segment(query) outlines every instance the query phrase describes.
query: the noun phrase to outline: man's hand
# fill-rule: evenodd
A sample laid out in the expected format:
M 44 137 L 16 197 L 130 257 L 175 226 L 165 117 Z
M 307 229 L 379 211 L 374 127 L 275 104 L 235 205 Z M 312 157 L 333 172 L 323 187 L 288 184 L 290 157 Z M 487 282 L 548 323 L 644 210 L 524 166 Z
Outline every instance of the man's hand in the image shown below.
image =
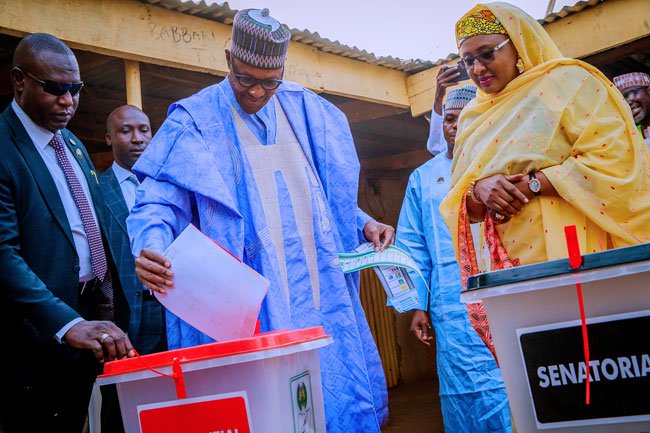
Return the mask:
M 395 229 L 388 225 L 376 221 L 371 219 L 364 224 L 363 234 L 367 240 L 373 243 L 376 252 L 380 252 L 385 250 L 389 245 L 394 243 L 395 235 Z
M 461 76 L 458 67 L 452 67 L 444 65 L 440 68 L 436 78 L 436 88 L 433 109 L 438 115 L 442 115 L 443 100 L 446 93 L 447 88 L 458 83 L 458 78 Z
M 82 349 L 90 349 L 100 363 L 135 356 L 133 347 L 127 335 L 111 321 L 81 321 L 70 328 L 63 337 L 64 342 L 75 348 Z
M 430 341 L 434 338 L 429 333 L 431 329 L 429 319 L 426 312 L 422 310 L 414 310 L 410 330 L 415 335 L 418 340 L 427 346 L 430 346 Z
M 166 293 L 166 288 L 173 285 L 172 279 L 173 273 L 171 270 L 171 263 L 161 254 L 155 251 L 148 249 L 143 249 L 139 257 L 135 259 L 136 269 L 136 274 L 143 285 L 149 289 L 163 294 Z

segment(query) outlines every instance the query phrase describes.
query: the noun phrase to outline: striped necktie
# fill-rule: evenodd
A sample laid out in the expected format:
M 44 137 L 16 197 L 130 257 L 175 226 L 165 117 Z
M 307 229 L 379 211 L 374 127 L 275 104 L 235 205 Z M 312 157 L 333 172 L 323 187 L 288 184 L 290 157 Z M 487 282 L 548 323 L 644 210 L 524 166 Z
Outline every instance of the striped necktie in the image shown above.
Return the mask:
M 58 134 L 55 134 L 49 144 L 54 148 L 57 160 L 62 170 L 81 218 L 84 230 L 86 234 L 90 248 L 91 262 L 94 274 L 102 282 L 105 278 L 107 270 L 107 262 L 100 232 L 94 217 L 89 203 L 85 195 L 81 185 L 66 154 L 65 146 Z
M 114 316 L 113 307 L 113 299 L 114 295 L 110 275 L 107 271 L 108 270 L 107 261 L 100 231 L 97 222 L 94 217 L 88 200 L 69 160 L 64 145 L 60 136 L 56 133 L 49 144 L 54 149 L 58 163 L 63 172 L 65 179 L 72 194 L 73 200 L 78 210 L 89 245 L 93 272 L 100 282 L 98 286 L 102 298 L 100 302 L 100 311 L 106 310 L 100 313 L 101 319 L 113 320 Z

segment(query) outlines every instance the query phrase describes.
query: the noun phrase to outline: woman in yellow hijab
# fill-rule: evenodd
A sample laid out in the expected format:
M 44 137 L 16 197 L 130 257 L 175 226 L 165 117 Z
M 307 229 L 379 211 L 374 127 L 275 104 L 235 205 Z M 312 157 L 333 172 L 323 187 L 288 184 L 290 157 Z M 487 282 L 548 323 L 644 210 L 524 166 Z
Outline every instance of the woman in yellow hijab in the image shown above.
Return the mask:
M 476 98 L 466 106 L 460 116 L 452 172 L 452 189 L 440 209 L 452 233 L 464 283 L 468 275 L 483 271 L 567 257 L 563 227 L 567 225 L 576 225 L 582 253 L 627 246 L 650 241 L 650 158 L 642 139 L 636 129 L 628 106 L 620 93 L 597 69 L 581 61 L 564 57 L 538 22 L 519 9 L 506 3 L 493 3 L 474 7 L 455 26 L 462 61 L 479 90 Z M 486 247 L 477 249 L 479 262 L 490 264 L 488 269 L 478 267 L 470 223 L 481 221 L 481 238 Z

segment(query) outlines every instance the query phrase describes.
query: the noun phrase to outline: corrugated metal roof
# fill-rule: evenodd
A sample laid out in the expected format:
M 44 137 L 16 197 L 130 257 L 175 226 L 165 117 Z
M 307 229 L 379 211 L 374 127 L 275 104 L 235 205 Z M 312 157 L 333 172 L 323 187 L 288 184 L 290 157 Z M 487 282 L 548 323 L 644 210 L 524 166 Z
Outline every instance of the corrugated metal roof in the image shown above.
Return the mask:
M 571 6 L 566 6 L 554 13 L 549 14 L 545 18 L 538 20 L 542 25 L 556 21 L 567 16 L 581 11 L 589 7 L 595 6 L 600 3 L 606 0 L 583 0 L 578 2 Z
M 379 56 L 360 48 L 343 44 L 337 40 L 333 41 L 307 29 L 293 29 L 291 31 L 293 41 L 312 46 L 322 51 L 380 66 L 405 72 L 412 74 L 445 63 L 458 57 L 457 53 L 451 53 L 445 58 L 434 61 L 419 59 L 410 59 L 406 60 L 391 56 Z M 141 0 L 141 2 L 163 7 L 167 9 L 197 16 L 230 25 L 238 10 L 230 8 L 228 2 L 207 4 L 204 0 Z M 550 23 L 598 4 L 606 0 L 582 0 L 571 6 L 566 6 L 554 13 L 549 14 L 545 18 L 538 20 L 542 25 Z

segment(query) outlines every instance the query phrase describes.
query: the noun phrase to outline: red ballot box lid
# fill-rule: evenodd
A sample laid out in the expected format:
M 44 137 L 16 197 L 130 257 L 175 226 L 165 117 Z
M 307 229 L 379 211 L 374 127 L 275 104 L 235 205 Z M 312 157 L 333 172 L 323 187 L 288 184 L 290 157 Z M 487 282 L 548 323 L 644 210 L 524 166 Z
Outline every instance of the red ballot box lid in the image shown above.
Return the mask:
M 321 326 L 303 329 L 267 332 L 243 339 L 223 342 L 219 342 L 157 353 L 109 362 L 104 365 L 104 372 L 100 377 L 109 377 L 146 370 L 150 368 L 166 367 L 171 366 L 175 357 L 182 363 L 187 363 L 268 350 L 286 347 L 330 337 Z

